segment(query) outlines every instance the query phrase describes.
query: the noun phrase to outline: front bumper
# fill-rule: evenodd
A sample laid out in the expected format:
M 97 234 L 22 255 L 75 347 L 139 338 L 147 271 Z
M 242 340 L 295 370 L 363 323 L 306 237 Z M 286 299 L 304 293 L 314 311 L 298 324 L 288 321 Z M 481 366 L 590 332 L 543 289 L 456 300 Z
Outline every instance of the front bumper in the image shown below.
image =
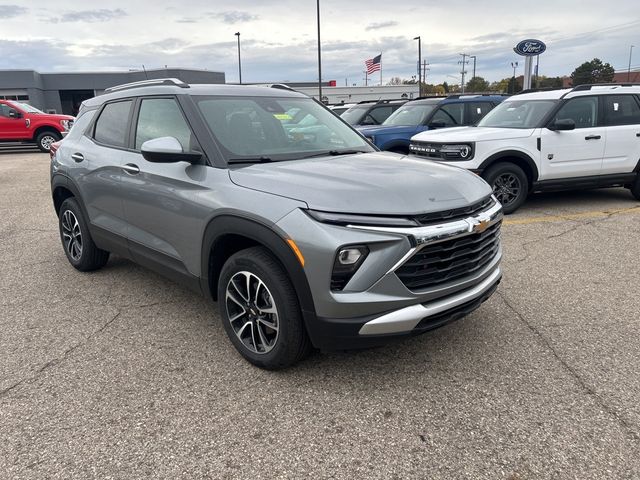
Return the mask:
M 438 328 L 465 316 L 474 311 L 493 294 L 501 280 L 502 270 L 497 266 L 494 271 L 482 282 L 473 287 L 448 297 L 430 302 L 413 305 L 380 315 L 348 319 L 334 319 L 318 317 L 311 327 L 309 333 L 316 347 L 325 350 L 343 350 L 373 347 L 385 344 L 394 339 L 423 333 Z

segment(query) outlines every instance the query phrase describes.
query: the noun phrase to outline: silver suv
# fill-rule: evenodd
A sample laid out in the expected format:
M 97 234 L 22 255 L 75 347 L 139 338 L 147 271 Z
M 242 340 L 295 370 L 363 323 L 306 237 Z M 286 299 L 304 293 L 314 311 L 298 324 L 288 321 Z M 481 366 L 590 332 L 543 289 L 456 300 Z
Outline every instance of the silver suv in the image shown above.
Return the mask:
M 224 327 L 237 350 L 254 365 L 274 369 L 294 364 L 312 348 L 347 349 L 378 345 L 391 338 L 425 332 L 471 312 L 492 294 L 501 278 L 500 226 L 503 212 L 485 181 L 463 169 L 378 151 L 353 129 L 313 99 L 282 87 L 187 85 L 174 78 L 120 86 L 83 104 L 72 130 L 52 154 L 51 171 L 52 193 L 65 254 L 76 270 L 89 271 L 105 266 L 110 253 L 125 257 L 176 280 L 217 301 Z M 302 127 L 293 119 L 306 118 Z

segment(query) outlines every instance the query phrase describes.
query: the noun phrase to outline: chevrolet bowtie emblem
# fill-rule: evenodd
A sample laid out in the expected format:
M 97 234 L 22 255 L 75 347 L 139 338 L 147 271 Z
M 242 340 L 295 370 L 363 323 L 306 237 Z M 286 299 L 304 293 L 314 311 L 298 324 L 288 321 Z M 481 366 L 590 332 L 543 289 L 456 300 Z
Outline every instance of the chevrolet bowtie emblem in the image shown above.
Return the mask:
M 484 232 L 488 228 L 490 224 L 489 220 L 483 220 L 473 225 L 472 232 L 475 233 L 480 233 Z

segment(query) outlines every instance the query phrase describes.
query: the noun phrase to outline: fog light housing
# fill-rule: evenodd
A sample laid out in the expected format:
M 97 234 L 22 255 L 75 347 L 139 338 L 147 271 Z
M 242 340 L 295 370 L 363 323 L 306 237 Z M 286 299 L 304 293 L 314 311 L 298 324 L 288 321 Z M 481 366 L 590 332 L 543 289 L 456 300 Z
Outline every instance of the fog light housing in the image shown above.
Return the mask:
M 331 291 L 342 291 L 346 285 L 365 260 L 369 252 L 368 247 L 361 245 L 349 246 L 341 247 L 338 251 L 334 262 L 331 280 Z

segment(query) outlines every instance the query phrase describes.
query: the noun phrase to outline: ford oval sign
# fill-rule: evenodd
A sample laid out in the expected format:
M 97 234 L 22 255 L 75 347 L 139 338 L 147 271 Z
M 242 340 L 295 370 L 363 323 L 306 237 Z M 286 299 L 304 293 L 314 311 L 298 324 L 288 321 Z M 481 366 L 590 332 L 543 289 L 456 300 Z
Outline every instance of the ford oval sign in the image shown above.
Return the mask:
M 520 42 L 514 47 L 514 51 L 518 54 L 524 56 L 534 56 L 542 54 L 546 49 L 546 45 L 542 41 L 534 39 L 528 39 Z

